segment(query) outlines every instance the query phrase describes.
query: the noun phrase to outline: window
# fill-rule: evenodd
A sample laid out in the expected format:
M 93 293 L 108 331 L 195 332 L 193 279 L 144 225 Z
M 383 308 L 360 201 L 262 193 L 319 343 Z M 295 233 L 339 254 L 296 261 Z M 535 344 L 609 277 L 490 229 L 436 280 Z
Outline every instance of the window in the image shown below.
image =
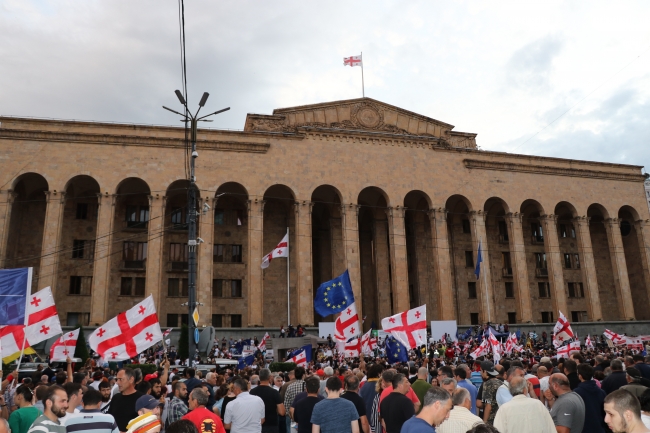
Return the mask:
M 168 278 L 168 297 L 184 297 L 188 296 L 188 278 Z
M 224 210 L 220 209 L 215 209 L 214 222 L 215 225 L 224 225 Z
M 471 233 L 470 222 L 468 219 L 462 219 L 462 232 L 465 233 Z
M 628 236 L 631 233 L 632 227 L 629 221 L 625 220 L 622 220 L 620 224 L 620 228 L 621 236 L 626 237 L 624 236 Z
M 87 296 L 91 294 L 92 282 L 92 277 L 76 276 L 71 276 L 70 279 L 69 295 L 82 295 Z
M 586 311 L 571 311 L 572 322 L 581 322 L 588 321 L 588 316 Z
M 559 237 L 563 238 L 567 238 L 568 234 L 566 225 L 564 224 L 559 224 Z
M 223 327 L 223 315 L 221 314 L 212 314 L 212 326 L 215 327 L 219 328 Z
M 473 253 L 472 251 L 465 251 L 465 255 L 466 267 L 473 268 L 474 268 L 474 264 Z
M 571 254 L 565 253 L 563 254 L 564 260 L 564 267 L 567 269 L 571 269 L 572 267 L 571 258 Z
M 476 283 L 477 282 L 468 282 L 468 297 L 471 299 L 475 299 L 477 298 Z
M 511 276 L 512 274 L 511 257 L 509 252 L 502 252 L 503 277 L 504 276 Z
M 235 298 L 236 296 L 237 298 L 242 297 L 242 280 L 231 280 L 231 297 Z
M 92 259 L 94 255 L 94 250 L 95 240 L 78 240 L 73 240 L 72 259 Z
M 226 245 L 220 244 L 214 244 L 213 249 L 213 262 L 224 262 L 224 246 Z
M 540 282 L 538 283 L 539 297 L 542 298 L 550 298 L 550 290 L 549 283 L 545 282 Z
M 543 243 L 544 240 L 543 235 L 543 230 L 541 225 L 537 222 L 531 224 L 531 228 L 532 236 L 533 243 Z
M 536 267 L 538 269 L 547 269 L 546 254 L 544 253 L 535 253 L 535 257 Z
M 223 297 L 223 288 L 224 280 L 222 279 L 213 279 L 212 288 L 212 296 L 215 298 L 219 298 Z
M 574 254 L 574 261 L 575 269 L 580 269 L 580 263 L 579 254 Z
M 505 221 L 499 221 L 498 224 L 499 239 L 502 241 L 508 241 L 509 239 L 508 234 L 507 225 Z
M 514 298 L 514 286 L 513 282 L 505 282 L 505 290 L 506 298 Z
M 568 287 L 569 297 L 572 298 L 584 298 L 583 284 L 580 282 L 570 282 L 568 283 Z
M 133 281 L 131 277 L 122 277 L 121 280 L 120 296 L 130 296 L 132 295 L 132 291 Z
M 553 312 L 541 312 L 542 322 L 543 323 L 551 323 L 554 321 L 553 318 Z
M 508 317 L 508 323 L 511 324 L 516 324 L 517 322 L 516 316 L 516 312 L 509 312 L 507 313 Z
M 178 271 L 183 271 L 188 269 L 188 264 L 189 246 L 184 243 L 170 243 L 169 258 L 170 263 L 171 261 L 171 269 Z
M 86 203 L 77 203 L 76 212 L 76 219 L 79 219 L 84 220 L 88 219 L 88 204 Z
M 231 261 L 234 263 L 241 263 L 242 261 L 242 246 L 240 245 L 232 245 L 231 248 L 231 253 L 232 253 L 231 257 Z
M 235 211 L 236 221 L 236 225 L 238 226 L 242 226 L 244 221 L 244 210 L 238 209 Z
M 89 325 L 89 319 L 90 313 L 80 312 L 67 312 L 66 325 L 67 326 Z
M 149 206 L 145 205 L 141 206 L 136 205 L 126 206 L 126 217 L 127 227 L 134 228 L 146 228 L 148 224 L 149 218 Z
M 147 242 L 123 242 L 123 259 L 125 268 L 144 268 L 144 262 L 147 257 Z
M 242 327 L 242 316 L 240 315 L 232 315 L 230 316 L 231 322 L 231 327 L 239 328 Z
M 142 277 L 137 277 L 135 278 L 135 282 L 134 289 L 135 287 L 134 295 L 137 296 L 145 296 L 146 278 Z
M 187 229 L 187 218 L 184 218 L 185 214 L 186 214 L 185 209 L 181 208 L 173 208 L 171 214 L 171 219 L 172 229 L 183 230 Z
M 571 238 L 576 238 L 576 233 L 575 228 L 572 224 L 570 227 L 571 234 Z
M 479 323 L 479 314 L 477 313 L 470 313 L 470 319 L 471 325 L 478 325 Z
M 169 327 L 178 327 L 178 314 L 167 314 L 167 322 L 166 326 Z

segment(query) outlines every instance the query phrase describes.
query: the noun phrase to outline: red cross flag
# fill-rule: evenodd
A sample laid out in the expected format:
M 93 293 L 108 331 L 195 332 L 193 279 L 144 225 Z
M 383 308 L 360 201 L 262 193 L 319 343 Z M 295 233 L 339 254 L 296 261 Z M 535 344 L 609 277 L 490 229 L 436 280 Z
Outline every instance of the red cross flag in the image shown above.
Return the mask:
M 362 66 L 362 60 L 361 56 L 349 56 L 351 57 L 344 58 L 344 66 L 352 66 L 350 67 L 358 66 Z
M 570 347 L 571 346 L 567 345 L 557 349 L 557 353 L 556 358 L 558 359 L 563 358 L 567 358 L 569 357 Z
M 408 349 L 412 349 L 418 346 L 427 345 L 426 308 L 426 304 L 414 309 L 382 319 L 382 327 L 384 331 L 390 333 L 394 337 Z
M 368 332 L 363 335 L 361 340 L 362 342 L 362 353 L 371 355 L 377 347 L 377 338 L 372 336 L 372 328 Z
M 357 357 L 360 355 L 362 347 L 362 342 L 360 338 L 355 338 L 345 343 L 344 350 L 345 357 L 350 358 Z
M 590 335 L 588 335 L 585 341 L 585 346 L 589 349 L 594 349 L 594 345 L 591 339 Z
M 289 235 L 288 232 L 285 236 L 272 252 L 263 257 L 261 265 L 261 268 L 264 269 L 268 268 L 272 259 L 280 257 L 289 257 L 289 245 L 288 247 L 289 239 Z
M 306 367 L 307 365 L 306 354 L 304 350 L 302 350 L 293 357 L 289 359 L 289 361 L 294 363 L 298 366 L 301 366 Z
M 472 358 L 477 359 L 477 358 L 488 354 L 489 352 L 489 343 L 488 339 L 483 339 L 482 343 L 472 352 L 471 351 L 470 355 Z
M 603 332 L 603 335 L 607 338 L 611 340 L 614 345 L 623 345 L 627 343 L 626 339 L 624 335 L 621 335 L 607 329 Z
M 270 337 L 268 333 L 267 331 L 258 346 L 258 350 L 263 351 L 267 350 L 266 349 L 266 343 L 267 341 Z
M 644 350 L 643 340 L 639 337 L 625 337 L 628 350 L 629 349 L 633 349 Z
M 31 295 L 27 307 L 28 322 L 25 331 L 27 342 L 27 346 L 32 346 L 38 343 L 46 340 L 54 336 L 62 333 L 61 325 L 50 287 L 47 287 Z
M 360 334 L 359 317 L 357 312 L 355 303 L 354 302 L 349 305 L 347 309 L 343 310 L 337 318 L 335 322 L 335 339 L 341 342 L 345 342 L 351 338 L 358 336 Z
M 79 328 L 72 331 L 64 333 L 57 341 L 53 343 L 50 349 L 50 361 L 66 361 L 67 357 L 74 358 L 75 350 L 80 330 Z
M 20 352 L 23 348 L 23 344 L 25 337 L 24 330 L 24 326 L 20 325 L 9 325 L 0 327 L 0 346 L 2 349 L 2 353 L 4 357 Z M 26 343 L 24 347 L 28 347 Z
M 152 296 L 151 295 L 132 308 L 112 319 L 94 331 L 88 340 L 89 346 L 103 358 L 109 361 L 117 361 L 131 359 L 163 339 Z
M 575 337 L 570 324 L 560 310 L 558 320 L 554 328 L 554 332 L 553 343 L 556 348 L 561 346 L 567 341 Z

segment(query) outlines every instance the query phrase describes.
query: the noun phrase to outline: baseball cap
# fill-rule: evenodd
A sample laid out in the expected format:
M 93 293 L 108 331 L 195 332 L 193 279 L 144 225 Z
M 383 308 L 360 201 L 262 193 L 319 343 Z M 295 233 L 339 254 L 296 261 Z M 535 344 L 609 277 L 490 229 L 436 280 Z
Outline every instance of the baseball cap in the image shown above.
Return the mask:
M 321 377 L 323 377 L 325 374 L 323 369 L 318 369 L 316 372 L 317 375 Z
M 148 374 L 144 377 L 144 381 L 149 381 L 149 380 L 158 378 L 158 375 L 155 373 L 151 373 L 153 374 Z
M 497 376 L 499 373 L 495 370 L 494 365 L 491 361 L 486 360 L 481 362 L 481 369 L 487 372 L 488 374 L 493 376 Z
M 136 402 L 136 412 L 140 411 L 142 409 L 147 409 L 151 410 L 155 409 L 158 405 L 159 403 L 153 396 L 149 395 L 144 395 L 140 397 L 139 397 L 137 401 Z

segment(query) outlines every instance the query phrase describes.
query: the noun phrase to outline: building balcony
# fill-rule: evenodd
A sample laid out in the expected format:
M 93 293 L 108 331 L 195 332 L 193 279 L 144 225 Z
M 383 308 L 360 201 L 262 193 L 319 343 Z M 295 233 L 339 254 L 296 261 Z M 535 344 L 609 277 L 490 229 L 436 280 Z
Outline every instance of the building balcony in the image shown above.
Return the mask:
M 146 269 L 146 260 L 125 260 L 127 261 L 122 261 L 120 265 L 120 270 L 125 271 L 145 271 Z
M 187 272 L 189 269 L 189 262 L 185 261 L 170 261 L 167 265 L 167 271 L 170 272 Z
M 545 278 L 549 277 L 548 276 L 548 269 L 546 268 L 536 268 L 535 275 L 536 273 L 536 277 Z

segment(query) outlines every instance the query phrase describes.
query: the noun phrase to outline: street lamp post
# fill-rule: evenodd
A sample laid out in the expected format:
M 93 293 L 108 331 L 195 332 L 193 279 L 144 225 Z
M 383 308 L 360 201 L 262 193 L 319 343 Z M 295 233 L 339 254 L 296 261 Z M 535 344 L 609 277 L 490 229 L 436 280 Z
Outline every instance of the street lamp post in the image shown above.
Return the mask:
M 176 90 L 175 92 L 179 100 L 184 107 L 186 115 L 164 106 L 163 108 L 181 116 L 185 122 L 189 121 L 191 130 L 190 135 L 191 146 L 190 173 L 189 179 L 190 183 L 190 188 L 188 194 L 188 304 L 188 336 L 189 346 L 188 354 L 191 366 L 191 360 L 196 356 L 196 343 L 194 339 L 194 330 L 198 324 L 194 324 L 192 319 L 194 311 L 198 306 L 196 295 L 197 265 L 197 246 L 202 241 L 197 236 L 197 213 L 196 204 L 197 200 L 196 191 L 195 161 L 199 155 L 196 149 L 197 129 L 198 121 L 211 122 L 211 120 L 205 120 L 207 117 L 228 111 L 230 107 L 225 108 L 201 117 L 197 117 L 201 109 L 205 105 L 210 93 L 204 92 L 199 103 L 199 107 L 193 116 L 187 106 L 187 102 L 180 91 Z

